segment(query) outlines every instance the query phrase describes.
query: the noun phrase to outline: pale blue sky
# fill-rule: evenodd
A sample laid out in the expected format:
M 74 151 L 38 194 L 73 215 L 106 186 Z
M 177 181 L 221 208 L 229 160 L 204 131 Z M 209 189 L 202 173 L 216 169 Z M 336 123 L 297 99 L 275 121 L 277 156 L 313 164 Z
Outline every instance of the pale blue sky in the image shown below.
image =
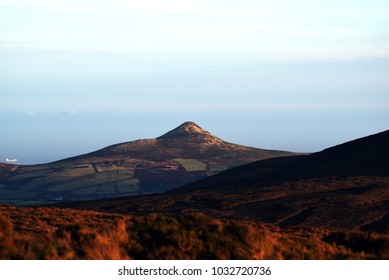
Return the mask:
M 206 129 L 229 141 L 259 147 L 300 151 L 316 151 L 343 141 L 388 129 L 389 107 L 389 1 L 313 0 L 291 1 L 283 0 L 241 1 L 211 0 L 138 0 L 61 0 L 0 0 L 0 117 L 2 130 L 5 135 L 0 142 L 0 158 L 18 157 L 20 162 L 29 163 L 49 161 L 90 151 L 117 142 L 157 136 L 187 120 L 196 121 Z

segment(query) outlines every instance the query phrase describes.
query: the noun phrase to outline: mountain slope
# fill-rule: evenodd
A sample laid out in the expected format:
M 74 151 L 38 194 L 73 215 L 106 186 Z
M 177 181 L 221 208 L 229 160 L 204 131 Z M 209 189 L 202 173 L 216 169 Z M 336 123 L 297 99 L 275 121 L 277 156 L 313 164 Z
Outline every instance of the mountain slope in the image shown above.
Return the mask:
M 156 139 L 144 139 L 113 145 L 97 151 L 47 164 L 27 166 L 8 165 L 4 164 L 0 166 L 0 202 L 7 203 L 41 203 L 53 201 L 94 199 L 154 192 L 162 192 L 198 180 L 236 166 L 262 159 L 283 156 L 295 155 L 289 152 L 258 149 L 225 142 L 192 122 L 186 122 Z
M 170 214 L 192 211 L 207 213 L 219 218 L 244 219 L 275 224 L 281 227 L 301 226 L 318 227 L 329 229 L 360 229 L 372 231 L 384 231 L 388 228 L 389 204 L 389 150 L 388 131 L 345 143 L 311 155 L 303 156 L 285 157 L 263 160 L 234 168 L 202 180 L 162 194 L 83 203 L 62 205 L 73 208 L 102 210 L 118 213 L 142 213 L 159 212 Z
M 247 158 L 259 158 L 261 159 L 284 155 L 291 155 L 292 153 L 281 151 L 259 149 L 230 143 L 224 141 L 205 130 L 193 122 L 185 122 L 176 128 L 161 136 L 155 139 L 144 139 L 113 145 L 105 148 L 82 156 L 71 158 L 72 161 L 76 160 L 82 162 L 85 158 L 89 159 L 94 157 L 139 158 L 151 160 L 165 160 L 175 158 L 193 158 L 200 159 L 221 158 L 231 166 L 238 166 L 241 157 L 243 162 L 247 163 Z
M 383 132 L 361 138 L 342 144 L 329 148 L 317 153 L 314 153 L 295 162 L 291 165 L 278 170 L 273 174 L 269 174 L 267 178 L 277 180 L 311 178 L 316 178 L 332 176 L 389 176 L 389 130 Z

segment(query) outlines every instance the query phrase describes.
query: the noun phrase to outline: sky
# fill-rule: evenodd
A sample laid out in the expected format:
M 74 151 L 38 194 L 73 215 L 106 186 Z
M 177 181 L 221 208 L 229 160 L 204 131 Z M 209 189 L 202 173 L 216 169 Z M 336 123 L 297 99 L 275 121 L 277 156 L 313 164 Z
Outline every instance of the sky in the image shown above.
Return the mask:
M 296 1 L 278 0 L 144 0 L 140 1 L 124 0 L 0 0 L 0 127 L 2 131 L 0 142 L 0 161 L 10 158 L 17 158 L 21 164 L 43 163 L 93 151 L 115 143 L 159 136 L 188 120 L 194 121 L 208 131 L 227 141 L 262 148 L 307 152 L 315 152 L 340 143 L 388 129 L 389 109 L 389 0 L 300 0 Z

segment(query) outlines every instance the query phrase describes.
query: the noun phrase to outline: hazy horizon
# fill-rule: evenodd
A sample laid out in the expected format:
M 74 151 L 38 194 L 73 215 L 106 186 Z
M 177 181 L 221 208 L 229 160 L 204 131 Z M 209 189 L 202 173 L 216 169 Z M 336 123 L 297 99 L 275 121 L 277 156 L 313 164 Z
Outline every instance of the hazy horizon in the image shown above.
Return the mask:
M 18 158 L 20 164 L 43 163 L 93 151 L 111 144 L 145 138 L 157 137 L 186 121 L 194 121 L 205 129 L 226 141 L 260 148 L 307 152 L 315 152 L 331 146 L 388 129 L 389 107 L 389 2 L 380 0 L 342 1 L 255 1 L 155 0 L 133 1 L 114 0 L 110 1 L 72 0 L 57 1 L 41 0 L 0 0 L 0 117 L 2 133 L 0 161 L 10 158 Z

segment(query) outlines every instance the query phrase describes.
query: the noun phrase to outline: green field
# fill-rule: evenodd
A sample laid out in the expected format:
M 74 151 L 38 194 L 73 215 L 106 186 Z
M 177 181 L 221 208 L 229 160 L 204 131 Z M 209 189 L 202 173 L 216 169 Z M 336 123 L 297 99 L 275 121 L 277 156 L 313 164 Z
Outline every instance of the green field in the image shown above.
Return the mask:
M 220 172 L 224 171 L 228 169 L 228 167 L 223 165 L 210 165 L 209 167 L 209 171 L 212 172 Z
M 12 177 L 6 180 L 9 181 L 13 181 L 27 179 L 42 176 L 44 176 L 53 172 L 55 171 L 53 169 L 49 169 L 47 170 L 35 171 L 31 172 L 21 173 Z
M 81 195 L 91 195 L 95 194 L 98 188 L 97 186 L 93 186 L 95 187 L 91 187 L 82 189 L 75 190 L 71 192 L 72 194 Z
M 92 165 L 91 164 L 87 164 L 85 165 L 78 165 L 65 168 L 59 171 L 53 173 L 52 176 L 57 176 L 72 177 L 88 175 L 96 173 Z
M 39 196 L 38 193 L 34 192 L 30 192 L 16 189 L 7 188 L 4 188 L 0 189 L 0 197 L 3 196 L 8 196 L 32 198 Z
M 204 163 L 195 159 L 173 159 L 177 162 L 182 165 L 187 172 L 200 171 L 206 171 L 207 169 L 207 165 Z
M 118 193 L 122 194 L 124 193 L 135 192 L 139 192 L 140 190 L 139 185 L 138 187 L 139 180 L 137 179 L 130 179 L 132 180 L 127 180 L 121 181 L 116 183 L 116 188 Z
M 112 182 L 125 180 L 129 179 L 133 179 L 134 174 L 134 170 L 115 170 L 113 171 L 108 171 L 99 173 L 95 173 L 93 177 L 80 178 L 76 181 L 71 181 L 60 184 L 47 189 L 47 191 L 54 192 L 63 192 L 76 190 L 80 189 L 84 189 L 90 187 L 107 184 L 111 184 Z M 105 192 L 105 190 L 101 190 L 101 192 Z
M 122 167 L 115 165 L 99 164 L 101 165 L 95 165 L 98 172 L 105 172 L 110 171 L 125 170 L 129 168 L 127 167 Z
M 33 180 L 32 180 L 27 183 L 23 184 L 24 185 L 17 186 L 17 189 L 25 191 L 32 191 L 36 190 L 40 187 L 45 184 L 50 180 L 46 178 L 38 178 Z

